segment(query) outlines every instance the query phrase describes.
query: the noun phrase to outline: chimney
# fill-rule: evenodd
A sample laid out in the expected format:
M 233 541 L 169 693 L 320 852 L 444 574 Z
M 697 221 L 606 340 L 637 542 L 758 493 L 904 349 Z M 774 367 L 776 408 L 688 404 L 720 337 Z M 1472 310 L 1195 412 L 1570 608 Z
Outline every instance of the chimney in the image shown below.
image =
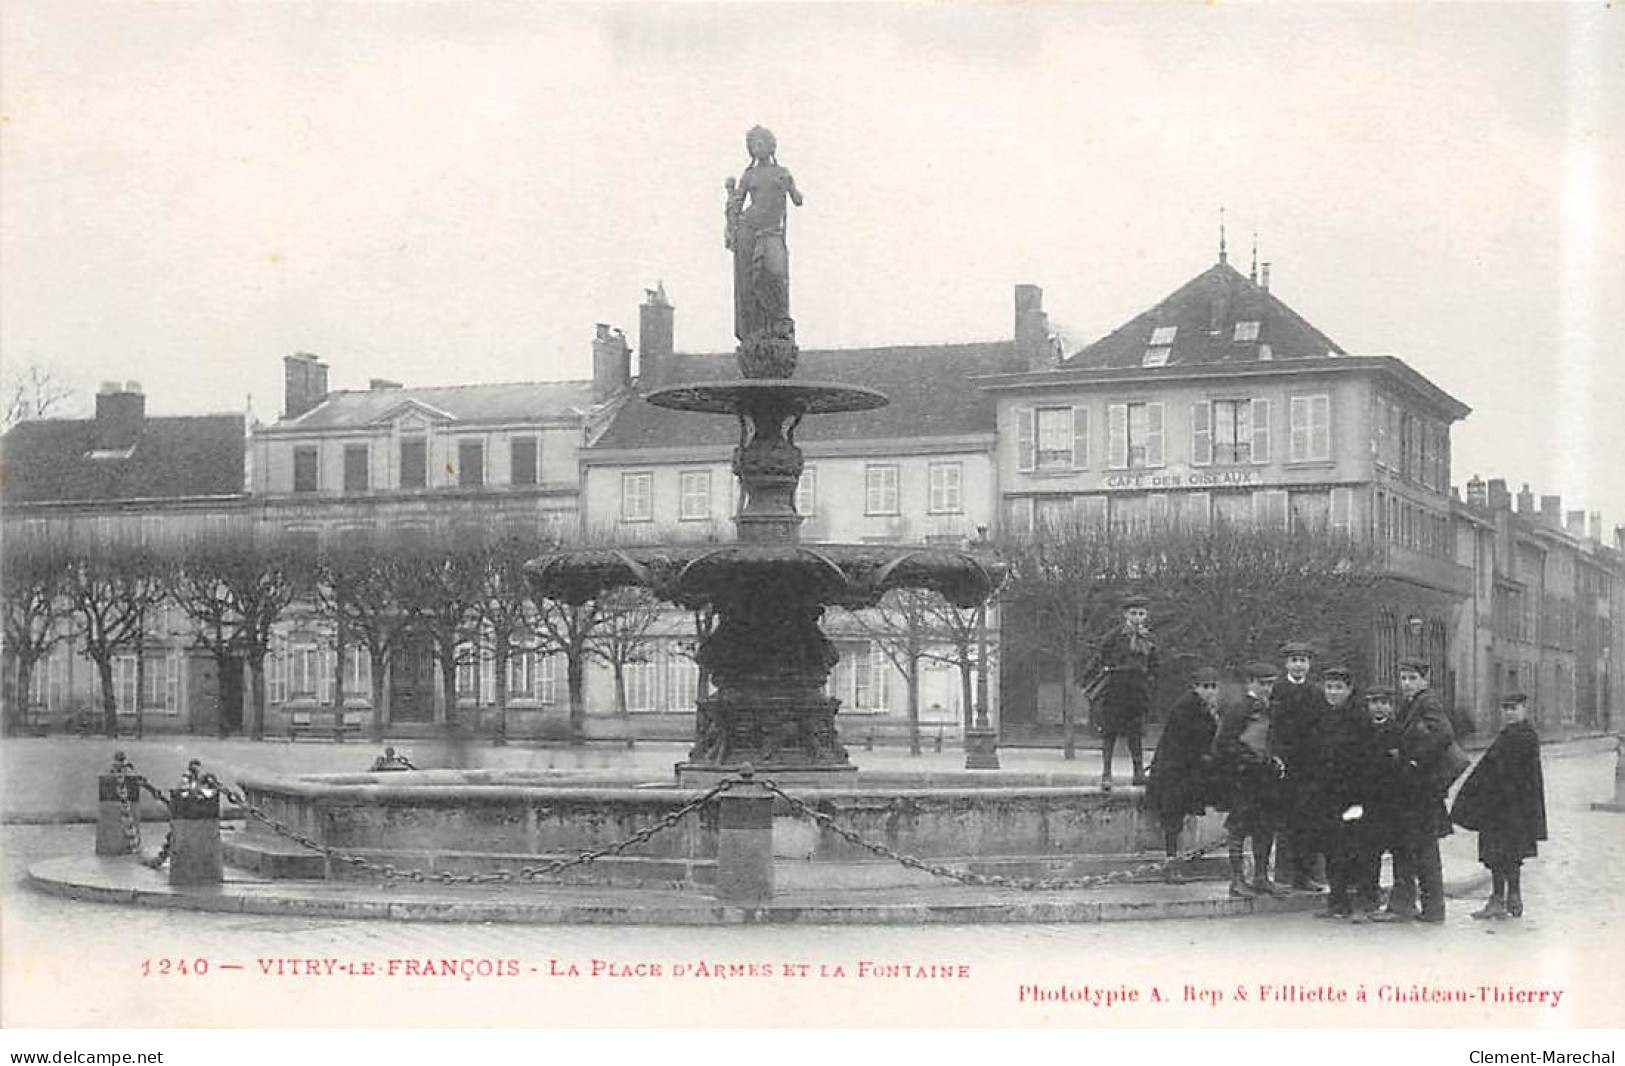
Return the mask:
M 645 390 L 665 384 L 669 375 L 674 343 L 674 311 L 661 281 L 654 290 L 645 290 L 645 301 L 640 307 L 639 336 L 639 379 Z
M 1534 497 L 1527 483 L 1524 483 L 1520 491 L 1517 495 L 1517 511 L 1519 515 L 1527 517 L 1534 517 Z
M 296 419 L 325 400 L 328 393 L 328 366 L 311 353 L 297 352 L 284 358 L 285 372 L 285 388 L 284 419 Z
M 1565 528 L 1568 533 L 1578 539 L 1584 539 L 1586 535 L 1586 514 L 1584 510 L 1571 510 L 1565 513 Z
M 1600 512 L 1591 512 L 1589 516 L 1589 539 L 1599 545 L 1602 541 L 1602 520 Z
M 1271 262 L 1265 262 L 1261 264 L 1260 287 L 1266 292 L 1270 290 L 1271 270 Z
M 1014 289 L 1014 345 L 1017 358 L 1025 368 L 1032 370 L 1049 368 L 1055 365 L 1055 351 L 1050 341 L 1050 332 L 1047 314 L 1042 310 L 1042 288 L 1031 284 L 1017 284 Z
M 1488 506 L 1493 510 L 1502 511 L 1511 509 L 1511 497 L 1505 479 L 1497 478 L 1488 480 Z
M 1485 509 L 1489 506 L 1486 483 L 1475 473 L 1466 485 L 1466 503 L 1470 506 L 1480 509 Z
M 600 323 L 596 325 L 594 339 L 592 343 L 593 361 L 593 402 L 602 404 L 629 384 L 631 351 L 621 330 Z
M 133 447 L 141 435 L 145 414 L 145 397 L 138 382 L 132 381 L 121 384 L 115 381 L 103 382 L 96 398 L 95 438 L 97 450 L 123 450 Z
M 1561 507 L 1561 495 L 1541 495 L 1540 500 L 1540 520 L 1550 528 L 1558 529 L 1562 528 Z
M 369 391 L 376 391 L 397 390 L 402 388 L 402 383 L 397 381 L 374 377 L 369 380 Z

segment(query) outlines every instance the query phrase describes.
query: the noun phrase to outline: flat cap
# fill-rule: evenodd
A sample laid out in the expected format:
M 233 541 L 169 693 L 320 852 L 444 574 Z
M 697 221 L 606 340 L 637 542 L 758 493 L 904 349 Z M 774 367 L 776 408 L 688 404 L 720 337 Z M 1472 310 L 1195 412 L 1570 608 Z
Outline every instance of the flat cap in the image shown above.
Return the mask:
M 1386 686 L 1376 686 L 1369 689 L 1365 692 L 1365 697 L 1366 701 L 1385 700 L 1392 702 L 1395 698 L 1396 694 L 1393 688 Z
M 1245 675 L 1249 680 L 1263 678 L 1273 678 L 1278 676 L 1279 670 L 1274 664 L 1260 660 L 1256 660 L 1247 663 L 1244 668 Z
M 1146 596 L 1139 594 L 1129 594 L 1122 597 L 1119 604 L 1120 609 L 1126 610 L 1130 608 L 1141 607 L 1141 608 L 1149 606 L 1149 601 Z
M 1193 685 L 1198 684 L 1219 684 L 1221 679 L 1219 671 L 1213 667 L 1203 666 L 1193 671 L 1191 679 Z
M 1281 645 L 1281 655 L 1286 656 L 1304 656 L 1313 657 L 1314 649 L 1309 643 L 1301 641 L 1289 641 Z
M 1520 691 L 1513 691 L 1502 694 L 1499 701 L 1501 706 L 1508 706 L 1521 704 L 1529 702 L 1526 694 Z
M 1348 668 L 1341 666 L 1326 667 L 1322 671 L 1322 676 L 1323 680 L 1341 680 L 1345 682 L 1352 682 L 1352 673 Z
M 1431 665 L 1427 660 L 1416 657 L 1406 657 L 1399 660 L 1398 668 L 1402 670 L 1408 669 L 1421 674 L 1428 674 L 1431 670 Z

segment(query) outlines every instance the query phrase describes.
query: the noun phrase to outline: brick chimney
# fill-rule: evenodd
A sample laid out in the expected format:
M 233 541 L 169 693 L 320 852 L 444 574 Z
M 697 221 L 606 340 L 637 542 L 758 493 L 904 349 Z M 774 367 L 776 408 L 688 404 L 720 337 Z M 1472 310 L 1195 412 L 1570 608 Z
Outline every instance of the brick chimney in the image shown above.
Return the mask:
M 668 381 L 674 344 L 674 307 L 669 301 L 662 282 L 654 289 L 645 291 L 645 301 L 640 307 L 639 334 L 639 379 L 645 390 L 661 386 Z
M 1570 510 L 1565 513 L 1565 528 L 1568 533 L 1578 539 L 1584 539 L 1586 535 L 1586 514 L 1584 510 Z
M 1524 483 L 1520 491 L 1517 495 L 1517 511 L 1520 515 L 1533 518 L 1535 509 L 1534 497 L 1527 483 Z
M 1558 529 L 1562 528 L 1561 505 L 1561 495 L 1541 495 L 1540 500 L 1540 520 L 1550 528 Z
M 374 377 L 369 380 L 369 391 L 376 391 L 398 390 L 403 387 L 401 382 L 388 379 Z
M 1056 364 L 1055 349 L 1051 341 L 1048 318 L 1042 307 L 1042 288 L 1031 284 L 1017 284 L 1014 289 L 1014 343 L 1017 359 L 1026 368 L 1032 370 L 1051 368 Z
M 98 450 L 123 450 L 134 446 L 141 434 L 145 416 L 145 396 L 138 381 L 123 382 L 110 381 L 102 383 L 96 397 L 96 446 Z
M 1475 473 L 1466 485 L 1466 503 L 1470 506 L 1480 509 L 1487 509 L 1489 505 L 1486 483 Z
M 629 384 L 631 351 L 622 331 L 601 323 L 596 325 L 594 339 L 592 343 L 593 361 L 593 401 L 598 404 L 606 401 Z
M 1602 526 L 1602 517 L 1600 512 L 1591 512 L 1589 515 L 1589 538 L 1592 542 L 1600 544 L 1602 540 L 1603 531 Z
M 1266 292 L 1270 290 L 1271 276 L 1271 262 L 1265 262 L 1261 264 L 1260 287 Z
M 1505 479 L 1496 478 L 1489 480 L 1487 484 L 1488 496 L 1488 505 L 1490 509 L 1498 511 L 1511 509 L 1511 498 Z
M 328 393 L 328 366 L 311 353 L 297 352 L 284 358 L 285 372 L 285 386 L 284 419 L 296 419 L 324 401 Z

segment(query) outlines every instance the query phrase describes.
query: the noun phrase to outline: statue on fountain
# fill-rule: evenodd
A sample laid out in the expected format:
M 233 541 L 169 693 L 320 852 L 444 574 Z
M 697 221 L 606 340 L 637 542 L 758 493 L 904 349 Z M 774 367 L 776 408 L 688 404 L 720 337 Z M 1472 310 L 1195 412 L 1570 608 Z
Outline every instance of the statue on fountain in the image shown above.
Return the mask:
M 725 246 L 734 254 L 735 325 L 741 374 L 749 378 L 787 378 L 793 374 L 796 358 L 794 327 L 789 311 L 786 229 L 787 201 L 801 207 L 804 200 L 790 172 L 776 161 L 776 139 L 770 130 L 756 125 L 745 135 L 750 162 L 739 179 L 727 179 Z

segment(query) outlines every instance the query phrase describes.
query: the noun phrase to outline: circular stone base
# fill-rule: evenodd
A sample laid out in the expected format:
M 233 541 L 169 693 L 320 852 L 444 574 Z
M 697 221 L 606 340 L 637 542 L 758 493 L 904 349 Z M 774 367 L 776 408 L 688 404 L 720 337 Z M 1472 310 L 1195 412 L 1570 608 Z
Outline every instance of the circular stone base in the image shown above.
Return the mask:
M 858 785 L 858 768 L 850 765 L 824 768 L 798 768 L 779 770 L 768 768 L 756 769 L 754 773 L 756 781 L 771 781 L 782 788 L 852 788 Z M 738 776 L 739 768 L 711 767 L 679 762 L 675 767 L 678 786 L 684 788 L 710 788 L 723 779 Z

